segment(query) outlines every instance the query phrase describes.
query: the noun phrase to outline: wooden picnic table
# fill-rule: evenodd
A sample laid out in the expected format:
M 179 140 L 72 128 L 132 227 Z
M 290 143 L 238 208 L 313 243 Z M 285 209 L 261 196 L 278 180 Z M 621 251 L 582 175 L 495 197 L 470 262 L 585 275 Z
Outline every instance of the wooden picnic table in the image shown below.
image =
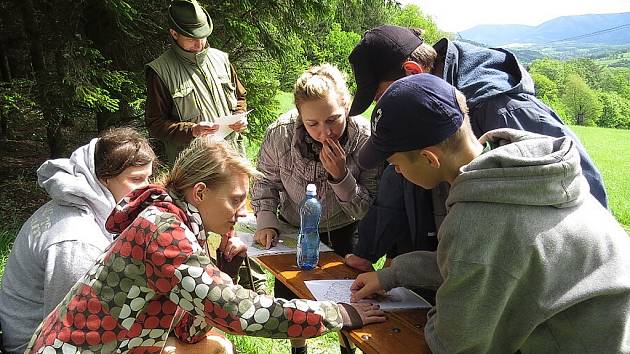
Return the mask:
M 416 309 L 391 312 L 387 312 L 387 321 L 383 323 L 373 324 L 354 330 L 344 330 L 343 333 L 360 349 L 366 354 L 407 353 L 431 353 L 424 339 L 424 327 L 426 323 L 426 317 L 427 309 Z M 320 256 L 319 267 L 313 270 L 307 271 L 300 270 L 296 265 L 296 254 L 288 254 L 261 256 L 254 259 L 271 272 L 277 279 L 283 283 L 300 298 L 315 300 L 303 281 L 312 280 L 339 279 L 355 279 L 359 272 L 344 264 L 343 259 L 333 252 L 321 252 Z

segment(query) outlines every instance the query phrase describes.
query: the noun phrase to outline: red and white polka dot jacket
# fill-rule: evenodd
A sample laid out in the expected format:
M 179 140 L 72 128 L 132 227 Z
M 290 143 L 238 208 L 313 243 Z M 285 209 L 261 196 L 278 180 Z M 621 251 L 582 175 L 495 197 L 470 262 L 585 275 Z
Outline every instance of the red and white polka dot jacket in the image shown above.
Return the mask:
M 199 341 L 212 326 L 230 333 L 275 338 L 307 338 L 342 328 L 342 319 L 336 304 L 331 302 L 277 299 L 248 290 L 233 284 L 229 276 L 220 272 L 205 251 L 205 234 L 199 213 L 194 207 L 169 194 L 161 187 L 151 185 L 135 191 L 123 199 L 109 217 L 106 226 L 110 232 L 119 234 L 84 277 L 76 283 L 64 299 L 43 321 L 30 341 L 27 352 L 32 353 L 118 352 L 127 353 L 159 353 L 171 331 L 182 341 L 192 343 Z

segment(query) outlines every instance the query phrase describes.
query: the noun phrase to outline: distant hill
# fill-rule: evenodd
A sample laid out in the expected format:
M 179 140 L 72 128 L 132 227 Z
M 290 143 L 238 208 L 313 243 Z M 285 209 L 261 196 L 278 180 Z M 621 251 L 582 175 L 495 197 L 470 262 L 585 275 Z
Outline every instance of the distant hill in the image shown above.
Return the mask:
M 576 58 L 589 58 L 594 60 L 605 66 L 616 67 L 630 67 L 630 44 L 620 45 L 599 44 L 570 42 L 559 42 L 548 44 L 528 44 L 524 45 L 514 44 L 506 45 L 502 46 L 515 54 L 521 63 L 526 65 L 537 59 L 543 58 L 547 57 L 560 60 L 568 60 Z
M 619 45 L 630 44 L 630 12 L 613 14 L 597 14 L 559 17 L 548 21 L 538 26 L 514 25 L 480 25 L 459 33 L 459 37 L 471 41 L 483 43 L 489 46 L 521 45 L 532 44 L 539 45 L 543 44 L 547 45 L 563 43 L 572 43 L 578 45 L 600 44 L 607 45 Z

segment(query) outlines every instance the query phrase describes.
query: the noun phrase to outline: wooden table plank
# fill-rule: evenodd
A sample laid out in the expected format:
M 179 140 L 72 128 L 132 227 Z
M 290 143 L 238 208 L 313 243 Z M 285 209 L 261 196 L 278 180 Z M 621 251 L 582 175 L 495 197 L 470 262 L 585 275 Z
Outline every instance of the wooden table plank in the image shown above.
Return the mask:
M 427 309 L 387 312 L 388 320 L 383 323 L 369 325 L 360 329 L 344 332 L 365 354 L 403 353 L 417 353 L 421 354 L 431 353 L 424 339 L 424 327 L 426 323 L 426 317 Z M 271 272 L 277 279 L 283 283 L 300 298 L 314 299 L 304 282 L 308 280 L 343 279 L 354 279 L 360 273 L 345 265 L 342 258 L 333 252 L 322 252 L 320 256 L 319 267 L 313 270 L 307 271 L 300 270 L 296 265 L 296 254 L 275 255 L 258 257 L 257 261 Z

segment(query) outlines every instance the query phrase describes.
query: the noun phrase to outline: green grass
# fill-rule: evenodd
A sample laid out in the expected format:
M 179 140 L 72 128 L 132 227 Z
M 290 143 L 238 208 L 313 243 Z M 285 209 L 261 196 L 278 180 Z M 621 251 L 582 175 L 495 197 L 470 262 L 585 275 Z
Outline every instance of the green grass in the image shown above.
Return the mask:
M 628 230 L 630 230 L 630 172 L 630 130 L 626 130 L 592 127 L 572 126 L 572 128 L 578 136 L 603 176 L 606 190 L 608 195 L 610 210 L 620 223 Z

